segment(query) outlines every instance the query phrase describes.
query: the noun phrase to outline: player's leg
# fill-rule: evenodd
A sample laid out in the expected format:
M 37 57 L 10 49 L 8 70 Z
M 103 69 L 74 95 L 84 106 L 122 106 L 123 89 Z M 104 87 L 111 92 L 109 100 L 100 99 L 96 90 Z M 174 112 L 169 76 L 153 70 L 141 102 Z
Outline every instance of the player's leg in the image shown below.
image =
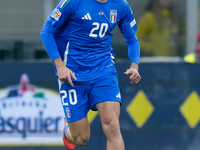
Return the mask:
M 74 82 L 74 87 L 70 87 L 69 83 L 63 84 L 60 87 L 60 94 L 64 112 L 65 115 L 67 120 L 67 124 L 65 124 L 64 134 L 63 139 L 63 141 L 67 149 L 70 149 L 67 144 L 70 142 L 78 146 L 82 146 L 86 144 L 90 137 L 90 127 L 89 122 L 87 116 L 87 112 L 89 111 L 90 107 L 88 101 L 88 96 L 86 91 L 88 87 L 88 83 L 84 82 Z
M 124 150 L 124 142 L 121 134 L 119 122 L 120 108 L 120 104 L 121 103 L 112 101 L 108 101 L 106 102 L 98 103 L 96 106 L 99 113 L 102 124 L 102 127 L 105 134 L 107 138 L 107 150 Z
M 102 124 L 103 130 L 107 138 L 107 150 L 124 150 L 124 144 L 121 133 L 119 124 L 119 120 L 120 108 L 121 98 L 118 83 L 118 79 L 116 71 L 112 71 L 101 78 L 97 79 L 97 80 L 94 85 L 91 92 L 90 97 L 92 109 L 95 110 L 95 106 L 96 107 L 99 113 Z
M 72 143 L 78 146 L 82 146 L 86 144 L 90 137 L 90 127 L 89 122 L 87 118 L 87 117 L 84 118 L 75 122 L 69 122 L 68 124 L 69 128 L 68 126 L 67 131 L 65 134 L 66 138 Z

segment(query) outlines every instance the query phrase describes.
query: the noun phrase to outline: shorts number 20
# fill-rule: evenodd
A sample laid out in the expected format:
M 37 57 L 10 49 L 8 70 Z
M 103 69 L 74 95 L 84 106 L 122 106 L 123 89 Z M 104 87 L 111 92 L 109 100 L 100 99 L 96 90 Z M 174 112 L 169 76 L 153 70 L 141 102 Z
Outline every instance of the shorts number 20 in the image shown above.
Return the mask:
M 76 90 L 72 89 L 68 91 L 69 101 L 71 105 L 76 105 L 77 103 L 77 97 Z M 68 106 L 68 102 L 65 102 L 65 98 L 67 98 L 67 92 L 65 90 L 61 90 L 60 93 L 63 94 L 61 98 L 63 105 L 64 106 Z

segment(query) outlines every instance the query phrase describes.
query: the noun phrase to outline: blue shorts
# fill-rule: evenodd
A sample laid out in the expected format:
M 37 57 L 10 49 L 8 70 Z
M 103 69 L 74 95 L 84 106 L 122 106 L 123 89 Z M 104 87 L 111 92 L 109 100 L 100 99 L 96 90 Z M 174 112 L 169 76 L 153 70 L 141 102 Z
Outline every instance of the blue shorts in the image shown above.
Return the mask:
M 91 109 L 95 111 L 96 109 L 96 104 L 99 103 L 107 101 L 116 101 L 121 103 L 121 97 L 119 88 L 118 83 L 118 79 L 117 72 L 115 71 L 113 72 L 100 78 L 95 79 L 90 81 L 82 82 L 73 81 L 74 87 L 71 87 L 69 83 L 62 84 L 60 88 L 60 92 L 61 100 L 63 106 L 64 112 L 68 122 L 74 122 L 80 120 L 85 117 L 86 117 L 89 110 Z

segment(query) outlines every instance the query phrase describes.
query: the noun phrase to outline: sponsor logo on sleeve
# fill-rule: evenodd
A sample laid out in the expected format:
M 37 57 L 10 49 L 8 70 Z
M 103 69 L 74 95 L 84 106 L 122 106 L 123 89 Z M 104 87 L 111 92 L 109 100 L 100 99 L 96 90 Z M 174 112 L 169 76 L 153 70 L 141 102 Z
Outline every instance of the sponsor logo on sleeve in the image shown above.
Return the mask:
M 58 9 L 55 9 L 52 15 L 50 16 L 53 18 L 57 21 L 58 21 L 62 14 Z
M 130 24 L 131 28 L 132 27 L 136 24 L 136 20 L 134 19 Z

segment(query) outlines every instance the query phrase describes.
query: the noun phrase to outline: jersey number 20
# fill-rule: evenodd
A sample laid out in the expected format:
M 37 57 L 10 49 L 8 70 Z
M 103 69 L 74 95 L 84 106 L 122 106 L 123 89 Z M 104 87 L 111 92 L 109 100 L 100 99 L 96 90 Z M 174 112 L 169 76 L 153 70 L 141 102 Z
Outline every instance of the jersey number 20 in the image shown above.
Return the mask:
M 69 99 L 70 104 L 72 105 L 76 105 L 77 103 L 77 97 L 76 90 L 72 89 L 68 91 Z M 65 98 L 67 98 L 67 92 L 64 90 L 60 91 L 61 94 L 63 94 L 61 98 L 63 106 L 68 106 L 68 102 L 65 102 Z
M 102 23 L 101 26 L 98 22 L 94 22 L 92 25 L 96 26 L 90 31 L 90 35 L 88 36 L 93 37 L 97 37 L 98 35 L 98 34 L 93 33 L 98 30 L 99 32 L 99 36 L 101 38 L 103 38 L 105 35 L 108 29 L 108 24 L 106 23 Z

